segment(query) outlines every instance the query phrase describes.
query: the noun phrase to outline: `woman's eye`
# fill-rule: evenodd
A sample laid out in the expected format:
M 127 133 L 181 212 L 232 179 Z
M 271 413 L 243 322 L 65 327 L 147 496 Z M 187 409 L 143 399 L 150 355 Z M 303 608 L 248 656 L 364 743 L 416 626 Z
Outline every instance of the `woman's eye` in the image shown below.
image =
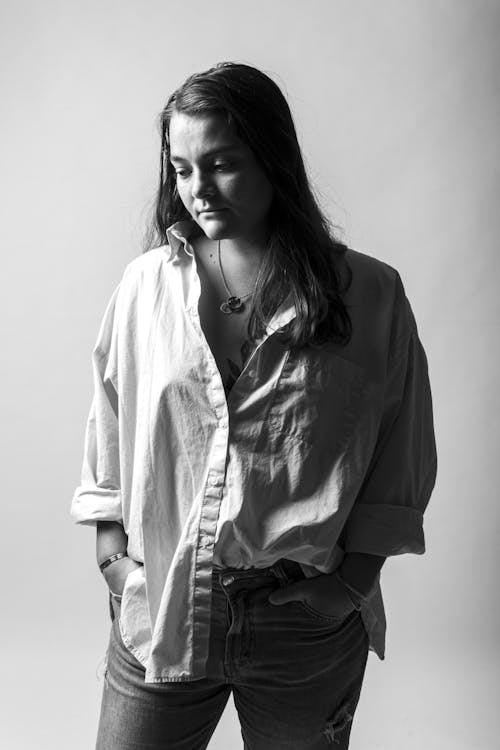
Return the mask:
M 234 167 L 234 162 L 218 162 L 213 165 L 213 170 L 222 172 L 226 171 Z M 183 179 L 187 178 L 191 174 L 190 170 L 182 168 L 175 169 L 176 176 Z

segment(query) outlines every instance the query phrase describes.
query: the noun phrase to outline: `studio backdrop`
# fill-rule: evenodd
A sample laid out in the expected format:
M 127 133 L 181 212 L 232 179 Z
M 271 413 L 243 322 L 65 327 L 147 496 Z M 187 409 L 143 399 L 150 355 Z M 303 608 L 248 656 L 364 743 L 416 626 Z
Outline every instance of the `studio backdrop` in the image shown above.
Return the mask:
M 311 178 L 322 205 L 349 246 L 394 265 L 401 274 L 428 357 L 438 449 L 438 481 L 425 518 L 426 555 L 390 558 L 381 573 L 388 621 L 386 661 L 371 654 L 351 741 L 352 750 L 494 750 L 499 736 L 499 491 L 499 263 L 498 259 L 500 4 L 492 0 L 280 0 L 185 2 L 178 0 L 4 0 L 0 9 L 1 97 L 2 369 L 2 660 L 0 746 L 12 750 L 90 750 L 95 739 L 110 621 L 106 587 L 95 563 L 95 531 L 74 525 L 68 511 L 80 474 L 85 424 L 92 394 L 91 353 L 105 306 L 127 263 L 141 252 L 157 186 L 159 159 L 158 115 L 169 94 L 189 75 L 226 59 L 258 66 L 275 80 L 288 97 Z M 231 700 L 210 743 L 210 750 L 242 747 L 237 719 Z

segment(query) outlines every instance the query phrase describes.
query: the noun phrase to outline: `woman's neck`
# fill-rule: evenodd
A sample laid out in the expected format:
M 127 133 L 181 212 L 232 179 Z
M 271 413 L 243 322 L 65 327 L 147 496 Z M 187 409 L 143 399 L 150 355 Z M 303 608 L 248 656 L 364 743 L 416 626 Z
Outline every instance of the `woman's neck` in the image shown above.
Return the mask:
M 221 264 L 229 269 L 251 269 L 259 267 L 265 252 L 263 246 L 252 243 L 239 240 L 225 239 L 221 239 L 220 241 L 214 240 L 211 245 L 211 251 L 218 259 L 219 251 L 219 241 L 220 243 L 220 254 Z
M 220 239 L 220 265 L 219 265 L 219 241 L 210 239 L 203 235 L 195 239 L 192 244 L 198 259 L 207 271 L 216 278 L 220 277 L 220 266 L 221 266 L 225 281 L 231 290 L 247 289 L 249 283 L 256 279 L 264 254 L 263 249 L 249 243 L 227 239 Z
M 265 251 L 266 244 L 262 239 L 258 238 L 253 239 L 231 238 L 225 238 L 220 240 L 221 252 L 228 260 L 232 258 L 237 262 L 241 262 L 245 260 L 251 262 L 256 259 L 261 259 Z M 214 245 L 217 250 L 218 240 L 213 240 Z
M 253 235 L 255 236 L 247 237 L 225 238 L 220 238 L 221 253 L 230 263 L 232 258 L 239 265 L 243 263 L 253 263 L 262 258 L 266 251 L 268 237 L 266 229 L 267 228 L 263 227 Z M 190 240 L 195 242 L 198 249 L 204 252 L 209 252 L 218 251 L 218 239 L 211 239 L 205 235 L 202 229 L 193 220 L 193 230 L 190 236 Z

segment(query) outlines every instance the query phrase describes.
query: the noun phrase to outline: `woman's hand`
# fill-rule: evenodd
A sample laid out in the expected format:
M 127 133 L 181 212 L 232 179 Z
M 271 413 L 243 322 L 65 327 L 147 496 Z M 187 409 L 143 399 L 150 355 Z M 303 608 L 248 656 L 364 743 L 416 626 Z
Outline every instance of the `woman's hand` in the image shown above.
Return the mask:
M 277 589 L 270 594 L 269 601 L 277 605 L 296 600 L 302 601 L 308 604 L 314 609 L 328 616 L 343 618 L 352 612 L 355 607 L 344 586 L 334 573 L 330 573 L 304 579 L 290 584 L 283 588 Z
M 106 567 L 103 572 L 104 577 L 109 588 L 113 594 L 120 596 L 122 595 L 126 579 L 129 573 L 133 570 L 139 567 L 142 567 L 142 563 L 137 562 L 129 557 L 124 557 L 115 561 Z

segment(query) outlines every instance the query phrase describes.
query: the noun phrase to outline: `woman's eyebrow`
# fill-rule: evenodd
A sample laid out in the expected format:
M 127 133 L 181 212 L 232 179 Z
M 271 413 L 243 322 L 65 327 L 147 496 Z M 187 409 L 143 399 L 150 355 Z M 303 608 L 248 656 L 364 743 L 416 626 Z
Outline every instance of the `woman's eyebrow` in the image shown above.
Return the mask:
M 201 158 L 205 158 L 217 154 L 224 153 L 230 151 L 236 151 L 239 147 L 236 145 L 224 145 L 209 150 L 203 153 Z M 181 156 L 175 154 L 171 154 L 169 159 L 173 162 L 176 161 L 180 162 L 188 160 Z

